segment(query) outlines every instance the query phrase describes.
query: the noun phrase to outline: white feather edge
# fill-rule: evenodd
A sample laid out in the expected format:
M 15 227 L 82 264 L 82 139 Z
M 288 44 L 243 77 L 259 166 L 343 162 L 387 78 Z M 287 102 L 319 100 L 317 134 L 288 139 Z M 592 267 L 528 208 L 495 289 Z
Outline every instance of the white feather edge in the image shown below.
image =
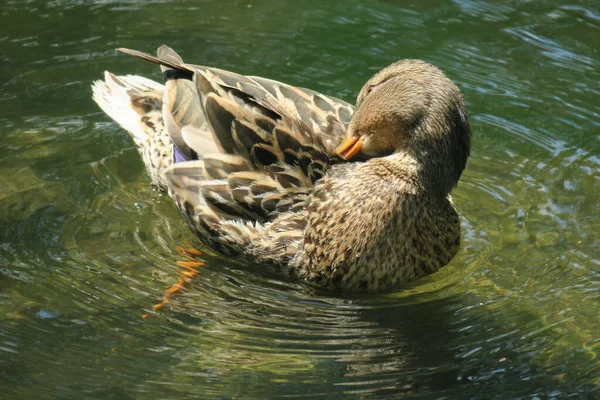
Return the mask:
M 132 108 L 130 95 L 131 91 L 137 93 L 150 90 L 164 90 L 164 85 L 140 76 L 132 75 L 117 76 L 105 70 L 104 77 L 104 81 L 100 80 L 95 81 L 92 85 L 93 95 L 93 99 L 103 111 L 115 121 L 123 128 L 129 132 L 134 139 L 143 141 L 147 140 L 147 135 L 142 128 L 139 115 Z

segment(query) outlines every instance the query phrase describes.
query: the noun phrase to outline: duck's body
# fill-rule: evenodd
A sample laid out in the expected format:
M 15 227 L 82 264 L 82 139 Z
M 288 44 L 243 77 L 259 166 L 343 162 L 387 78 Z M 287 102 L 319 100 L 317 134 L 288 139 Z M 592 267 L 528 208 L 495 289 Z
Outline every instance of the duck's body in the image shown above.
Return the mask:
M 132 134 L 153 181 L 171 193 L 189 226 L 204 243 L 227 255 L 244 257 L 249 262 L 275 264 L 320 285 L 353 290 L 379 290 L 435 272 L 450 261 L 459 248 L 460 232 L 459 218 L 448 194 L 464 169 L 471 141 L 462 97 L 456 86 L 435 67 L 412 59 L 395 63 L 372 78 L 359 94 L 358 109 L 335 98 L 261 78 L 246 77 L 225 71 L 186 64 L 171 49 L 162 46 L 156 58 L 130 51 L 126 52 L 162 65 L 167 79 L 165 86 L 136 76 L 116 77 L 110 74 L 94 85 L 94 98 L 104 111 Z

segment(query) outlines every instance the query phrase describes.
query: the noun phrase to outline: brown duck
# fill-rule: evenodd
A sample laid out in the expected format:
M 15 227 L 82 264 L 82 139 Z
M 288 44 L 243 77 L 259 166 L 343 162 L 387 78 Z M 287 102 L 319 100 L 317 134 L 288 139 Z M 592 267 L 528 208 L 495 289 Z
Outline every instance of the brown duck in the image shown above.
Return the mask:
M 209 67 L 187 64 L 171 49 L 161 45 L 156 57 L 125 49 L 121 51 L 161 65 L 166 82 L 165 86 L 138 76 L 116 76 L 106 72 L 105 80 L 93 83 L 94 101 L 133 136 L 153 182 L 169 191 L 187 223 L 200 240 L 223 254 L 261 264 L 274 264 L 319 285 L 350 290 L 379 290 L 433 273 L 450 262 L 460 247 L 460 220 L 449 194 L 460 178 L 470 152 L 470 130 L 463 97 L 456 85 L 437 68 L 420 60 L 401 60 L 383 69 L 367 82 L 358 95 L 356 108 L 336 98 L 259 77 L 245 76 Z

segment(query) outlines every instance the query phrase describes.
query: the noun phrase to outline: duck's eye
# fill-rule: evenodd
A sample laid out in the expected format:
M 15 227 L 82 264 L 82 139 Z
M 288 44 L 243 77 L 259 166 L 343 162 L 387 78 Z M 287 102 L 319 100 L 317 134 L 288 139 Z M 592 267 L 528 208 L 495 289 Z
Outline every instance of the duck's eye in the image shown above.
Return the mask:
M 364 99 L 376 86 L 377 85 L 370 85 L 363 89 L 359 96 L 357 100 L 357 105 L 361 104 Z

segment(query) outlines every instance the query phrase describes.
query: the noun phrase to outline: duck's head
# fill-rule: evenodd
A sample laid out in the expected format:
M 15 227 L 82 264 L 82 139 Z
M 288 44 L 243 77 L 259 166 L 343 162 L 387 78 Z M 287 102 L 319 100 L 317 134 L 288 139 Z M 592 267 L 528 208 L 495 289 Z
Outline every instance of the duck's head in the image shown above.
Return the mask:
M 399 154 L 413 160 L 419 170 L 418 175 L 424 188 L 447 194 L 456 184 L 465 167 L 470 151 L 470 129 L 463 97 L 457 86 L 437 67 L 419 60 L 401 60 L 383 69 L 369 80 L 360 91 L 357 101 L 357 107 L 350 122 L 347 135 L 338 148 L 337 153 L 347 160 L 357 156 L 364 158 L 386 157 L 395 154 Z

